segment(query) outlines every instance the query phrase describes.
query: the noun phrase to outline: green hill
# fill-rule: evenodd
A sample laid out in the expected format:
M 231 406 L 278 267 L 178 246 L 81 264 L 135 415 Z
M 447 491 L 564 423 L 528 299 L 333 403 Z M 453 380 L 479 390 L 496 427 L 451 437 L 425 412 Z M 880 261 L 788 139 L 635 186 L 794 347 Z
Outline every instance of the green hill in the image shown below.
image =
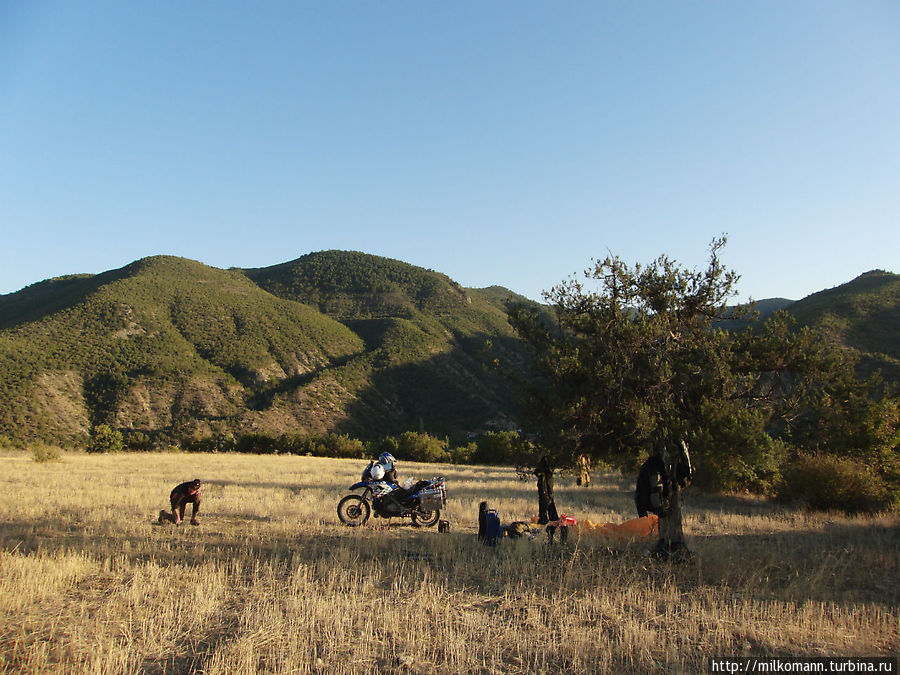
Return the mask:
M 767 299 L 758 300 L 753 303 L 754 311 L 758 312 L 760 318 L 763 319 L 778 311 L 789 308 L 795 301 L 784 298 L 769 298 Z
M 13 438 L 83 439 L 92 425 L 105 421 L 119 428 L 172 439 L 226 432 L 346 432 L 365 437 L 419 428 L 448 434 L 490 424 L 512 425 L 512 399 L 503 377 L 485 368 L 487 342 L 492 354 L 516 354 L 517 347 L 504 313 L 475 293 L 467 292 L 445 276 L 396 261 L 355 253 L 328 252 L 260 270 L 221 270 L 180 258 L 154 256 L 103 274 L 69 276 L 42 282 L 0 298 L 0 434 Z
M 366 439 L 413 429 L 448 435 L 479 429 L 518 427 L 512 387 L 503 370 L 524 364 L 525 355 L 506 318 L 506 302 L 532 302 L 503 288 L 465 289 L 445 275 L 395 260 L 356 252 L 324 251 L 267 268 L 219 270 L 191 260 L 160 255 L 97 275 L 71 275 L 41 282 L 0 298 L 0 435 L 15 439 L 84 440 L 93 425 L 103 422 L 165 442 L 218 433 L 339 432 Z M 787 306 L 800 325 L 822 326 L 835 338 L 863 352 L 865 369 L 881 368 L 889 379 L 900 381 L 899 311 L 900 276 L 872 271 L 851 282 L 793 303 L 778 298 L 756 304 L 762 314 Z
M 756 322 L 761 322 L 776 312 L 790 307 L 794 301 L 783 298 L 768 298 L 770 299 L 756 300 L 749 304 L 744 304 L 728 307 L 724 318 L 720 318 L 716 322 L 717 327 L 730 331 L 739 331 L 747 328 Z
M 880 369 L 887 379 L 900 383 L 900 275 L 880 270 L 875 270 L 866 273 L 847 283 L 811 295 L 789 306 L 786 310 L 797 319 L 798 324 L 815 326 L 823 329 L 835 339 L 858 350 L 861 354 L 864 371 Z
M 0 298 L 0 435 L 81 438 L 92 424 L 108 421 L 121 428 L 182 433 L 253 427 L 265 423 L 264 415 L 247 407 L 248 393 L 270 381 L 325 371 L 338 362 L 364 350 L 363 341 L 348 328 L 307 306 L 273 297 L 237 272 L 218 270 L 193 261 L 169 257 L 143 259 L 124 268 L 94 276 L 70 277 L 44 282 Z
M 480 295 L 493 305 L 505 313 L 509 305 L 522 305 L 537 310 L 545 319 L 551 325 L 554 321 L 554 314 L 549 306 L 532 300 L 522 295 L 516 293 L 502 286 L 493 286 L 485 288 L 469 290 Z
M 262 269 L 244 270 L 248 277 L 276 296 L 316 306 L 321 312 L 344 323 L 366 342 L 367 352 L 352 359 L 340 369 L 346 378 L 354 382 L 357 398 L 351 405 L 348 420 L 337 429 L 365 437 L 407 427 L 446 434 L 479 428 L 515 426 L 512 392 L 505 378 L 485 366 L 495 358 L 514 363 L 523 358 L 519 343 L 508 323 L 505 312 L 476 292 L 466 290 L 445 275 L 391 259 L 356 252 L 326 251 L 307 255 L 293 261 Z

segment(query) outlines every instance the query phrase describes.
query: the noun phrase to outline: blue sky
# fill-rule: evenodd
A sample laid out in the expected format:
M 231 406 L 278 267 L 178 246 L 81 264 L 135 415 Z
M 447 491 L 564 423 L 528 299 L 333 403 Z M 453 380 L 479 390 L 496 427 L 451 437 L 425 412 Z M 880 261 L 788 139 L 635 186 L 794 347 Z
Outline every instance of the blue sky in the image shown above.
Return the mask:
M 630 262 L 648 262 L 663 252 L 689 267 L 703 267 L 710 240 L 727 232 L 723 263 L 741 273 L 740 298 L 801 297 L 879 267 L 900 273 L 900 4 L 892 1 L 566 2 L 178 2 L 161 0 L 145 3 L 7 0 L 0 11 L 0 294 L 55 276 L 116 268 L 147 255 L 172 254 L 220 267 L 266 267 L 323 249 L 361 250 L 443 272 L 465 286 L 502 285 L 533 298 L 611 252 Z

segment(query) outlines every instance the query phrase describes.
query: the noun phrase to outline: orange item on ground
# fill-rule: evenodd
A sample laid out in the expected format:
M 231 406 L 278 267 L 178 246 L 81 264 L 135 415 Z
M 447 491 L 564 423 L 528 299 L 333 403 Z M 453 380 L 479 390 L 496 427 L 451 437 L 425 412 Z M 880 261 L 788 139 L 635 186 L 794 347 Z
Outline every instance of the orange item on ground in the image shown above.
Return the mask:
M 611 541 L 620 542 L 626 542 L 644 538 L 648 538 L 658 533 L 658 519 L 656 515 L 651 514 L 644 517 L 634 519 L 618 524 L 612 523 L 596 524 L 588 519 L 577 524 L 576 529 L 582 534 L 589 534 L 593 536 L 601 536 Z
M 650 514 L 644 517 L 637 518 L 620 523 L 594 523 L 588 519 L 578 522 L 571 516 L 561 515 L 558 521 L 552 521 L 546 524 L 561 527 L 571 527 L 581 534 L 588 534 L 594 536 L 601 536 L 610 541 L 624 543 L 653 536 L 658 534 L 658 516 Z M 537 524 L 538 519 L 535 515 L 530 521 Z

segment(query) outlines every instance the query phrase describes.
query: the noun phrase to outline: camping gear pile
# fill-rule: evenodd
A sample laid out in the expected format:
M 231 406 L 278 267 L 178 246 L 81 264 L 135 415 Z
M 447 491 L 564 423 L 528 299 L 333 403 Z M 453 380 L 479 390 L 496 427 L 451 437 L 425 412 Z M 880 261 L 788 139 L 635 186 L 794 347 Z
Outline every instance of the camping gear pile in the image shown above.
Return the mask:
M 539 525 L 537 517 L 533 517 L 530 523 L 519 521 L 502 526 L 497 510 L 490 508 L 487 502 L 481 502 L 479 509 L 479 521 L 478 538 L 486 544 L 493 546 L 498 544 L 502 537 L 518 537 L 527 536 L 533 539 L 537 532 L 546 527 L 551 540 L 554 531 L 559 528 L 564 542 L 570 529 L 579 535 L 602 538 L 609 543 L 626 543 L 645 540 L 658 534 L 658 517 L 652 514 L 619 523 L 595 523 L 589 519 L 579 522 L 573 516 L 561 515 L 558 520 Z

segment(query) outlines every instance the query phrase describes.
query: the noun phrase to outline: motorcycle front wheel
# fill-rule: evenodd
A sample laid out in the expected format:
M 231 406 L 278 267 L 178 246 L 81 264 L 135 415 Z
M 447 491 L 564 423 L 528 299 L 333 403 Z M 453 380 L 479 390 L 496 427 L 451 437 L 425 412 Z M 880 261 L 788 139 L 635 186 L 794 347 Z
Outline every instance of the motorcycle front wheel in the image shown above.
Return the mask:
M 359 526 L 365 524 L 369 518 L 371 513 L 371 508 L 368 502 L 358 495 L 348 495 L 340 500 L 337 509 L 338 516 L 341 522 L 348 526 Z
M 432 527 L 440 520 L 440 512 L 439 508 L 434 510 L 418 510 L 412 513 L 412 520 L 415 525 L 419 527 Z

